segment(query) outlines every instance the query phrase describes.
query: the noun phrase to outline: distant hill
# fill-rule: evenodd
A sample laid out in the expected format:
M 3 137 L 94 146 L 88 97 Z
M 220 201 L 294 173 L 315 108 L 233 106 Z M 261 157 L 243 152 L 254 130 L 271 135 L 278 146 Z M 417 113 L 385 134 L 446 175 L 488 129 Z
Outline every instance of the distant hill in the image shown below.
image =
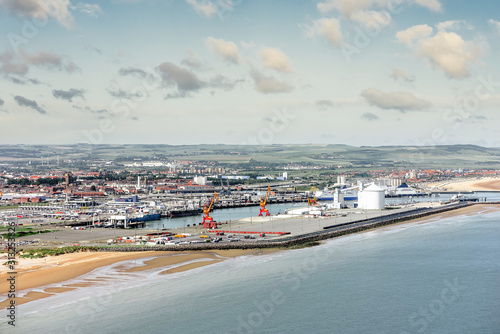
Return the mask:
M 344 145 L 319 145 L 315 144 L 291 145 L 244 146 L 232 145 L 119 145 L 101 145 L 75 144 L 73 145 L 0 145 L 0 164 L 8 162 L 22 164 L 26 164 L 30 162 L 35 165 L 45 164 L 56 165 L 58 160 L 61 166 L 67 161 L 78 162 L 107 161 L 118 163 L 153 160 L 216 161 L 220 163 L 237 164 L 247 164 L 252 158 L 252 164 L 275 164 L 294 163 L 310 165 L 375 167 L 414 168 L 500 168 L 500 148 L 489 148 L 473 145 L 406 146 L 363 146 L 359 147 Z

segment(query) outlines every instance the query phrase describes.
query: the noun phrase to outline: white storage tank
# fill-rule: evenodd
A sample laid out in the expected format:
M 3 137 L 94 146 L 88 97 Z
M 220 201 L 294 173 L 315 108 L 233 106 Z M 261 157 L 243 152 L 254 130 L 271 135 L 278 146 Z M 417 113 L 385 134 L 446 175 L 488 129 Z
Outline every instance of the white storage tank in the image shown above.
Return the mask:
M 344 194 L 342 193 L 341 192 L 339 188 L 337 188 L 335 189 L 334 198 L 334 202 L 335 204 L 340 203 L 342 206 L 344 203 Z
M 362 209 L 373 210 L 381 210 L 385 208 L 385 190 L 382 188 L 374 184 L 373 184 L 358 192 L 358 208 Z

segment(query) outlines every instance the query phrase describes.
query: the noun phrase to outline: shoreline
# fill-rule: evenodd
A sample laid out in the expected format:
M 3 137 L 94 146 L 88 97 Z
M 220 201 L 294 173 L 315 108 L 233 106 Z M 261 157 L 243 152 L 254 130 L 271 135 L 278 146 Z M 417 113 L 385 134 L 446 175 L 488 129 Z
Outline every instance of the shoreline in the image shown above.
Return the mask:
M 468 180 L 453 181 L 447 182 L 440 182 L 427 185 L 429 186 L 433 186 L 437 188 L 441 188 L 451 192 L 461 191 L 465 192 L 476 191 L 500 191 L 500 178 L 496 177 L 489 177 L 487 178 Z
M 473 186 L 480 188 L 481 190 L 500 191 L 500 179 L 493 179 L 489 181 L 484 181 L 473 184 Z
M 242 256 L 267 254 L 284 250 L 289 248 L 278 247 L 258 248 L 255 244 L 253 248 L 241 249 L 171 250 L 172 251 L 155 250 L 130 252 L 118 251 L 83 252 L 66 254 L 38 259 L 17 259 L 16 296 L 16 305 L 22 304 L 37 300 L 68 291 L 89 286 L 99 281 L 107 280 L 107 277 L 94 277 L 75 284 L 63 284 L 69 280 L 76 279 L 97 269 L 125 261 L 140 260 L 148 259 L 130 268 L 115 268 L 122 273 L 127 273 L 167 267 L 159 274 L 164 275 L 187 271 L 223 261 L 227 259 Z M 383 223 L 363 229 L 356 228 L 348 229 L 342 234 L 323 233 L 324 238 L 319 238 L 316 242 L 340 236 L 367 232 L 383 228 L 388 228 L 404 224 L 420 223 L 430 223 L 440 219 L 464 215 L 471 215 L 500 210 L 499 204 L 480 203 L 435 213 L 421 217 L 400 220 L 385 224 Z M 0 283 L 0 295 L 6 295 L 9 289 L 7 281 Z M 5 309 L 10 301 L 4 297 L 0 301 L 0 309 Z M 8 271 L 6 267 L 2 265 L 0 272 L 2 274 Z M 1 258 L 3 264 L 6 259 Z M 52 285 L 61 285 L 56 288 Z
M 213 250 L 177 252 L 173 251 L 101 252 L 83 252 L 66 254 L 38 259 L 17 259 L 16 292 L 15 303 L 19 305 L 51 296 L 59 293 L 87 287 L 100 281 L 105 281 L 109 277 L 94 277 L 90 279 L 82 279 L 82 282 L 73 284 L 63 284 L 69 281 L 83 276 L 97 269 L 106 267 L 120 262 L 140 260 L 133 268 L 117 268 L 119 272 L 124 274 L 134 272 L 166 267 L 160 274 L 171 274 L 186 271 L 241 256 L 268 254 L 280 249 L 268 249 L 264 250 L 254 249 L 246 250 Z M 6 280 L 0 282 L 0 309 L 5 309 L 9 304 L 9 299 L 6 298 L 9 291 L 9 284 Z M 3 265 L 0 271 L 2 275 L 7 273 L 7 268 Z M 7 260 L 2 258 L 2 263 Z

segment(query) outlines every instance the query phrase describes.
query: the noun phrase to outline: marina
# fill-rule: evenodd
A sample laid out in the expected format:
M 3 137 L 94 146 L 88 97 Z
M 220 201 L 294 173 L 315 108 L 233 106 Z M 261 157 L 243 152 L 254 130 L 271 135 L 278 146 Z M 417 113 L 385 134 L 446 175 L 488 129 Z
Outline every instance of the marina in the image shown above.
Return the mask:
M 310 235 L 328 235 L 327 230 L 334 227 L 344 229 L 377 226 L 387 221 L 402 220 L 407 216 L 426 214 L 459 208 L 470 203 L 458 200 L 452 201 L 453 195 L 445 195 L 437 197 L 432 197 L 430 201 L 420 197 L 410 200 L 403 198 L 387 198 L 386 208 L 373 210 L 356 208 L 354 201 L 348 202 L 344 209 L 335 208 L 334 202 L 321 202 L 317 205 L 303 205 L 306 203 L 290 203 L 270 204 L 265 207 L 272 213 L 268 216 L 259 216 L 259 206 L 250 206 L 214 209 L 210 214 L 214 222 L 213 228 L 203 227 L 202 215 L 188 216 L 173 218 L 162 217 L 158 220 L 129 222 L 125 226 L 125 217 L 109 213 L 104 213 L 74 222 L 60 222 L 42 226 L 51 227 L 55 232 L 36 235 L 39 244 L 51 245 L 63 243 L 98 246 L 108 243 L 118 250 L 125 244 L 138 251 L 148 241 L 152 241 L 155 247 L 177 247 L 199 249 L 220 248 L 222 244 L 231 244 L 232 249 L 247 244 L 257 248 L 264 242 L 275 246 L 287 240 L 298 239 L 302 241 L 309 240 Z M 153 236 L 156 235 L 172 235 L 174 240 L 170 246 L 165 245 Z M 476 202 L 481 204 L 496 203 L 495 199 L 500 200 L 500 193 L 487 193 L 491 200 Z M 17 222 L 26 222 L 34 218 L 16 218 Z M 25 236 L 18 241 L 33 240 L 34 236 Z M 229 240 L 228 235 L 236 236 L 240 240 Z M 96 217 L 104 218 L 96 225 Z M 253 235 L 255 238 L 245 238 L 245 235 Z M 485 192 L 477 195 L 484 199 Z M 214 245 L 208 241 L 213 241 L 218 238 Z M 210 236 L 205 239 L 201 237 L 206 235 Z

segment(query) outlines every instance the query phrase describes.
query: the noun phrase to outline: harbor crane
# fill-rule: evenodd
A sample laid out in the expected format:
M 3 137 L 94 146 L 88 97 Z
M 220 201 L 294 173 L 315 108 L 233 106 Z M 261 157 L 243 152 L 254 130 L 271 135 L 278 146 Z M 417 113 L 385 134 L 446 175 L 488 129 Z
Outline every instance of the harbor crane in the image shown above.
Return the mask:
M 258 216 L 264 216 L 262 215 L 269 216 L 270 216 L 269 210 L 265 208 L 265 207 L 267 203 L 268 195 L 269 195 L 271 191 L 271 187 L 269 185 L 268 188 L 265 198 L 261 198 L 260 203 L 260 211 Z
M 227 188 L 228 189 L 225 189 L 223 184 L 223 180 L 222 175 L 220 179 L 221 181 L 221 193 L 224 194 L 230 195 L 231 194 L 229 182 L 228 178 L 226 178 Z
M 209 206 L 208 207 L 206 203 L 204 206 L 203 212 L 204 214 L 202 224 L 203 222 L 203 228 L 217 228 L 217 224 L 213 220 L 213 219 L 209 214 L 212 209 L 215 200 L 219 201 L 218 193 L 214 191 L 214 195 Z
M 65 173 L 64 178 L 65 176 L 65 187 L 66 203 L 68 200 L 69 193 L 70 191 L 68 189 L 69 183 L 70 173 L 66 172 L 68 173 Z
M 318 204 L 317 202 L 317 198 L 308 198 L 308 206 L 314 206 Z

